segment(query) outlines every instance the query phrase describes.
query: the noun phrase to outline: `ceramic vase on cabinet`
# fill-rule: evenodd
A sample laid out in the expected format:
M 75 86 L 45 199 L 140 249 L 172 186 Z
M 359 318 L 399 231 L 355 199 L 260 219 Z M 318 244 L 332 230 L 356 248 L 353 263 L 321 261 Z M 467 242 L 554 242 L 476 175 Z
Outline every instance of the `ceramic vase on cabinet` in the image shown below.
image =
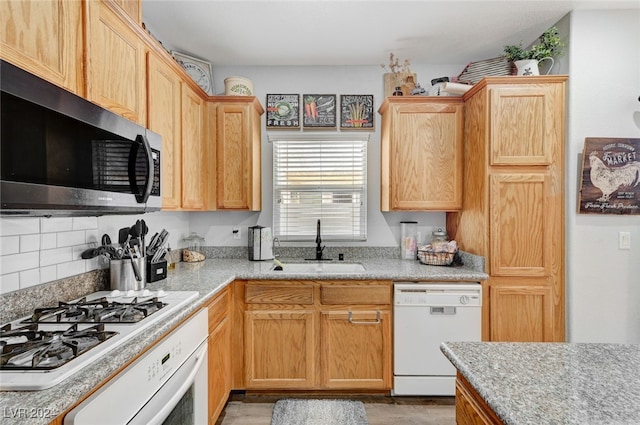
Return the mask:
M 539 60 L 529 59 L 514 61 L 517 71 L 517 76 L 536 76 L 540 75 L 539 68 L 539 64 L 543 61 L 548 60 L 552 61 L 546 74 L 550 74 L 549 73 L 554 64 L 554 59 L 550 57 L 546 57 Z

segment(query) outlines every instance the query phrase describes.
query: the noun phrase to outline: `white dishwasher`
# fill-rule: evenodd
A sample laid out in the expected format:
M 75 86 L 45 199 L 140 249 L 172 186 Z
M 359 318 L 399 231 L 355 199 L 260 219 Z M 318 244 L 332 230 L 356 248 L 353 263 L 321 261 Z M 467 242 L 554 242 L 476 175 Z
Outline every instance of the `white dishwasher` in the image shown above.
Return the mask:
M 481 341 L 481 317 L 482 291 L 480 283 L 455 283 L 435 282 L 431 283 L 397 282 L 394 285 L 394 386 L 392 395 L 455 396 L 455 380 L 456 370 L 440 350 L 440 344 L 445 341 Z

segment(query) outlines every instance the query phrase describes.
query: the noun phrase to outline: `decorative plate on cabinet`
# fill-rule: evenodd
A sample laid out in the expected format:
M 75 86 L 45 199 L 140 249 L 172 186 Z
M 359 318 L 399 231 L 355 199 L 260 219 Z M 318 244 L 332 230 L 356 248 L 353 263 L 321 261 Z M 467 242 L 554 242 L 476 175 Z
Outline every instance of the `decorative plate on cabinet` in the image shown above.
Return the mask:
M 184 54 L 173 50 L 171 53 L 179 64 L 184 68 L 187 73 L 207 94 L 212 95 L 214 94 L 214 88 L 213 84 L 211 63 Z

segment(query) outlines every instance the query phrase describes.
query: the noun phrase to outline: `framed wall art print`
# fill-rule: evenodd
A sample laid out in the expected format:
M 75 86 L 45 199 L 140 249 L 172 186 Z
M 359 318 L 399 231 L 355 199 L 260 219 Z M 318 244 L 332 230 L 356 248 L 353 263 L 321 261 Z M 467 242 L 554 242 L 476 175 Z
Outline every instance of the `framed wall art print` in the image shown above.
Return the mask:
M 336 111 L 337 107 L 336 103 L 336 95 L 324 94 L 302 94 L 303 107 L 303 128 L 323 129 L 334 129 L 337 127 L 336 120 Z
M 266 125 L 267 129 L 300 129 L 299 94 L 267 94 L 266 99 Z
M 373 95 L 341 95 L 340 100 L 340 130 L 374 130 L 374 99 Z
M 579 194 L 579 213 L 613 214 L 620 215 L 640 215 L 640 139 L 634 138 L 586 138 L 584 147 L 580 189 Z

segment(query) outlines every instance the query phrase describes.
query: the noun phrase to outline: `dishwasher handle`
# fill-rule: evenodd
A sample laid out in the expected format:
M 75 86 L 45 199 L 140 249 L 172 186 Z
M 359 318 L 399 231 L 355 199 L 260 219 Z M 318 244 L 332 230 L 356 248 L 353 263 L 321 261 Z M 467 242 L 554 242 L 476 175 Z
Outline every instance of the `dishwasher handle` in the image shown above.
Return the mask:
M 456 315 L 457 311 L 455 306 L 430 306 L 430 314 L 433 315 Z
M 381 322 L 381 314 L 379 310 L 377 310 L 376 313 L 376 320 L 374 321 L 358 321 L 353 319 L 353 312 L 351 311 L 348 312 L 348 319 L 351 324 L 362 325 L 380 324 Z

